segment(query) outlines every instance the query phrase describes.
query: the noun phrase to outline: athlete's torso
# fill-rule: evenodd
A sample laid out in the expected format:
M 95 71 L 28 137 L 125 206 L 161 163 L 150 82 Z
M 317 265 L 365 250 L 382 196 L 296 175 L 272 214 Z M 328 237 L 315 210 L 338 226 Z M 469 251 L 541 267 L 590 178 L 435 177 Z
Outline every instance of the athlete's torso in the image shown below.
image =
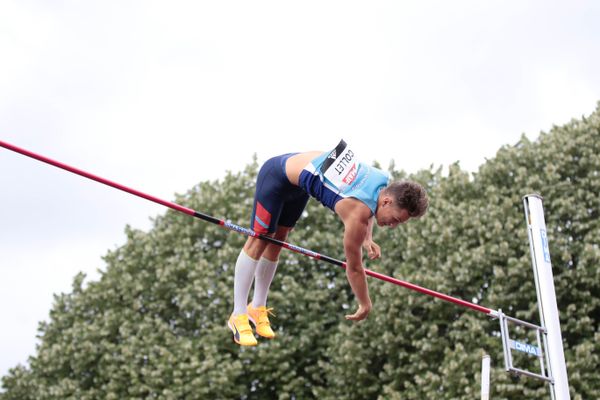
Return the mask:
M 290 182 L 296 186 L 300 186 L 299 181 L 302 170 L 314 159 L 324 153 L 321 151 L 311 151 L 309 152 L 299 153 L 289 158 L 286 163 L 286 174 Z
M 374 214 L 377 207 L 377 201 L 380 191 L 388 185 L 389 175 L 385 172 L 359 161 L 352 150 L 342 141 L 332 152 L 310 152 L 297 154 L 289 159 L 286 166 L 286 172 L 291 183 L 300 186 L 308 193 L 333 211 L 337 202 L 345 198 L 355 198 L 364 203 Z

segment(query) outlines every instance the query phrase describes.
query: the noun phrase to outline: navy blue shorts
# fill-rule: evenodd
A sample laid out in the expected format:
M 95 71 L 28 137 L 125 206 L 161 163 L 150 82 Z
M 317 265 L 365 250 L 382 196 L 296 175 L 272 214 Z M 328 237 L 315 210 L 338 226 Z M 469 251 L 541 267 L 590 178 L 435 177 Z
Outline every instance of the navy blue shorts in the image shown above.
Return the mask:
M 257 178 L 253 210 L 251 220 L 251 229 L 260 234 L 272 233 L 276 231 L 277 226 L 293 227 L 301 215 L 309 199 L 309 195 L 300 187 L 292 184 L 285 173 L 285 164 L 288 158 L 298 153 L 290 153 L 274 157 L 266 161 L 259 171 Z

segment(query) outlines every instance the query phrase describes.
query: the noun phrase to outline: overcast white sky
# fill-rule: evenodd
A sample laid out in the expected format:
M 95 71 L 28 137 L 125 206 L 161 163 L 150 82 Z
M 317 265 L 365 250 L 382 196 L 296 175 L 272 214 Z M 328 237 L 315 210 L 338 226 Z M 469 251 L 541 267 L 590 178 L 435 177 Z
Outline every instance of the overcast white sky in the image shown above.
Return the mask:
M 594 1 L 330 1 L 41 1 L 0 1 L 0 139 L 168 200 L 201 181 L 223 177 L 227 170 L 239 170 L 257 155 L 260 162 L 277 153 L 332 148 L 341 137 L 360 150 L 364 161 L 394 162 L 407 172 L 457 162 L 472 172 L 504 144 L 514 144 L 523 132 L 533 140 L 541 131 L 593 112 L 600 97 L 600 2 Z M 124 243 L 124 226 L 149 229 L 149 218 L 166 211 L 162 207 L 0 148 L 0 376 L 35 352 L 37 323 L 48 318 L 54 293 L 68 292 L 74 275 L 82 270 L 95 280 L 105 252 Z

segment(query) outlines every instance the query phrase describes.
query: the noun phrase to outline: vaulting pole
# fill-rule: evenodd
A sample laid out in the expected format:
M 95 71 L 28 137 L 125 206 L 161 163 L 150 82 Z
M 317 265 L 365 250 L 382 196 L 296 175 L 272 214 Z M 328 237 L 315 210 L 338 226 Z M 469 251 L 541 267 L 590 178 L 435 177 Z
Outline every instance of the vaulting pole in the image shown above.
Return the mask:
M 73 167 L 21 148 L 0 140 L 0 146 L 15 152 L 73 173 L 159 204 L 186 214 L 243 234 L 261 239 L 290 250 L 313 258 L 346 268 L 346 263 L 341 261 L 298 246 L 259 234 L 249 229 L 234 224 L 229 221 L 221 220 L 186 207 L 152 196 Z M 498 316 L 498 312 L 492 309 L 413 284 L 402 280 L 369 270 L 365 269 L 366 275 L 415 291 L 486 314 L 494 318 Z

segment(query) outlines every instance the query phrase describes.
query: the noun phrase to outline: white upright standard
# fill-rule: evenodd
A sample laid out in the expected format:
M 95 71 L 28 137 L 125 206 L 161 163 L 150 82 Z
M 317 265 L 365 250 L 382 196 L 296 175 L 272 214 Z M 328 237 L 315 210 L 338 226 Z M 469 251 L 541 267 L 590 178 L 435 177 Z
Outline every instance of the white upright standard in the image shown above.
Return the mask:
M 482 366 L 481 389 L 481 400 L 490 400 L 490 381 L 491 359 L 489 355 L 485 354 L 482 358 Z
M 534 273 L 536 286 L 541 326 L 546 328 L 548 345 L 547 352 L 548 365 L 553 381 L 550 385 L 553 400 L 566 400 L 570 399 L 568 379 L 563 347 L 557 303 L 546 228 L 541 196 L 533 194 L 523 197 L 524 204 Z

